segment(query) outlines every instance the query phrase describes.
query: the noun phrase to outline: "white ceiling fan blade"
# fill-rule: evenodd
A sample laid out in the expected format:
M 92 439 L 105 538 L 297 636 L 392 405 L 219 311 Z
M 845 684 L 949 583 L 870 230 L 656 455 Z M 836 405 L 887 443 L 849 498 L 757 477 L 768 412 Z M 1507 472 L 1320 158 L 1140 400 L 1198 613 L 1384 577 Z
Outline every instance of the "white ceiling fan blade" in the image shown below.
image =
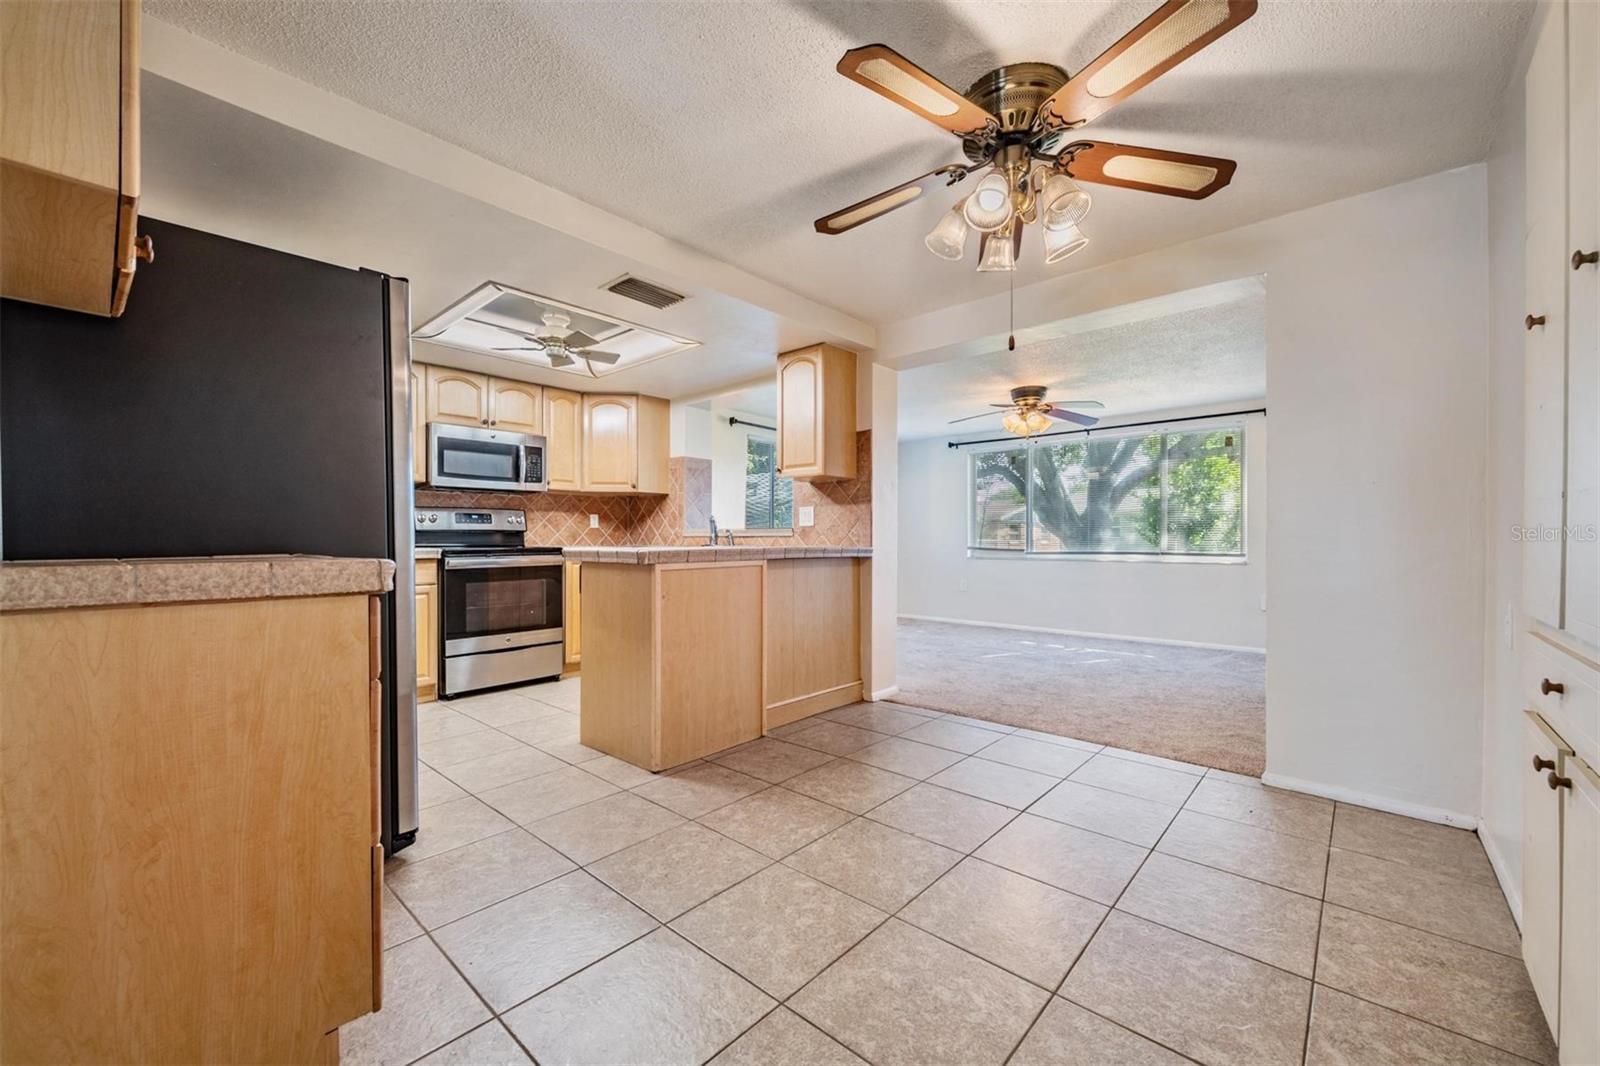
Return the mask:
M 620 354 L 616 353 L 588 350 L 584 350 L 573 353 L 589 362 L 599 363 L 603 365 L 615 365 L 620 358 Z
M 599 343 L 596 339 L 581 331 L 575 331 L 566 335 L 564 339 L 564 346 L 570 350 L 587 348 Z
M 1053 400 L 1049 401 L 1055 406 L 1060 407 L 1067 407 L 1085 409 L 1104 409 L 1105 405 L 1099 401 L 1087 400 Z
M 558 369 L 573 366 L 575 361 L 572 357 L 564 352 L 552 351 L 549 356 L 551 366 Z
M 1000 411 L 990 411 L 951 420 L 946 424 L 954 424 L 988 417 L 992 417 L 1001 413 Z M 1009 410 L 1011 406 L 1007 405 L 1006 409 Z

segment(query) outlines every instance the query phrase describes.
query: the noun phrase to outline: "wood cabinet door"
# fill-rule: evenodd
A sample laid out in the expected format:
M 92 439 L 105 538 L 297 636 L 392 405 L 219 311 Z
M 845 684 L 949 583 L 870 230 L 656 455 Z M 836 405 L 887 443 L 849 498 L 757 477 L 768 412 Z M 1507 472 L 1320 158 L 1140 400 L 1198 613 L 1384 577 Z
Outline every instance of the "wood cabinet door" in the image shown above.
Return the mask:
M 583 423 L 582 397 L 579 393 L 546 387 L 543 391 L 544 422 L 546 441 L 546 464 L 548 487 L 552 490 L 579 491 L 582 485 Z
M 1547 786 L 1547 769 L 1535 769 L 1534 760 L 1539 758 L 1541 767 L 1561 764 L 1562 750 L 1536 716 L 1530 713 L 1524 716 L 1522 778 L 1523 825 L 1522 952 L 1533 988 L 1552 1032 L 1557 1032 L 1560 970 L 1561 874 L 1561 799 Z
M 489 378 L 489 424 L 498 428 L 535 435 L 542 433 L 543 419 L 543 400 L 541 387 L 530 383 L 497 378 Z
M 1600 902 L 1600 801 L 1600 775 L 1577 759 L 1568 758 L 1564 774 L 1572 781 L 1571 788 L 1562 788 L 1564 809 L 1564 842 L 1562 868 L 1564 906 L 1561 929 L 1561 949 L 1559 1058 L 1563 1066 L 1600 1062 Z
M 419 697 L 432 698 L 436 692 L 438 652 L 438 606 L 437 585 L 417 586 L 415 596 L 416 624 L 417 688 Z
M 436 421 L 459 425 L 487 426 L 489 418 L 489 380 L 486 375 L 429 365 L 426 368 L 426 389 L 427 397 L 426 420 L 432 422 Z
M 1523 544 L 1523 605 L 1530 616 L 1555 628 L 1562 626 L 1563 545 L 1556 533 L 1564 524 L 1565 450 L 1565 289 L 1571 269 L 1566 261 L 1566 137 L 1565 6 L 1553 5 L 1540 29 L 1525 80 L 1526 160 L 1525 314 L 1544 318 L 1544 323 L 1524 330 L 1525 462 L 1523 524 L 1535 531 Z
M 1567 278 L 1566 477 L 1566 525 L 1571 534 L 1566 538 L 1564 629 L 1591 646 L 1600 647 L 1600 539 L 1591 532 L 1600 527 L 1600 262 L 1573 267 L 1573 256 L 1600 251 L 1600 70 L 1600 7 L 1593 3 L 1568 4 L 1568 237 L 1563 265 Z
M 581 663 L 581 562 L 567 562 L 565 566 L 564 583 L 564 617 L 563 621 L 565 648 L 565 662 L 569 665 Z
M 822 369 L 820 351 L 808 350 L 780 357 L 778 373 L 779 413 L 777 461 L 779 472 L 787 476 L 801 476 L 822 472 Z
M 632 492 L 637 486 L 636 400 L 634 396 L 585 394 L 583 398 L 584 439 L 582 461 L 584 491 L 596 492 Z
M 412 432 L 412 468 L 413 482 L 420 484 L 427 480 L 427 444 L 426 421 L 425 366 L 421 364 L 413 364 L 410 371 L 410 389 L 409 404 Z

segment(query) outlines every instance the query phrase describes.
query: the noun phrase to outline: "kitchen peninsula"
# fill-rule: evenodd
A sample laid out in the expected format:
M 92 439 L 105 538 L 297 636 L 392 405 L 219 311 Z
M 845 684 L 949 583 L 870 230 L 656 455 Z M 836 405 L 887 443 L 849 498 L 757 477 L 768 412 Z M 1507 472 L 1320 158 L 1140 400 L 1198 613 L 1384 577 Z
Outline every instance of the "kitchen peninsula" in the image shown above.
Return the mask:
M 871 549 L 859 547 L 705 547 L 571 548 L 566 559 L 582 563 L 583 669 L 581 743 L 651 771 L 665 770 L 757 738 L 775 727 L 862 699 L 860 574 Z

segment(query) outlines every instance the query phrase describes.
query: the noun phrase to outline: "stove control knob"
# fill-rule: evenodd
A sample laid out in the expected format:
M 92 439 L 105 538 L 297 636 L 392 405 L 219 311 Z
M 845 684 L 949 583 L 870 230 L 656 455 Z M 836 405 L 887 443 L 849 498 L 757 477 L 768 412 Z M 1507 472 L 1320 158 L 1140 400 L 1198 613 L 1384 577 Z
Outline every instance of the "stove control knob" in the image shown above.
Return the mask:
M 428 515 L 428 522 L 431 524 L 437 522 L 438 518 L 438 513 L 433 513 Z

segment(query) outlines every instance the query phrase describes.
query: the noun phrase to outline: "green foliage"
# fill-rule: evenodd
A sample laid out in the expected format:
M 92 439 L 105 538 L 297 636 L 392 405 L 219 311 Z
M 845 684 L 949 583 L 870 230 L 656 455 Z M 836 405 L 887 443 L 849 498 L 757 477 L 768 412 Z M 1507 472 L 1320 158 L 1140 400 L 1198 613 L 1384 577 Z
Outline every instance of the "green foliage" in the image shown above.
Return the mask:
M 1228 429 L 1196 432 L 1040 440 L 1005 450 L 973 455 L 974 484 L 981 505 L 974 524 L 975 547 L 1024 547 L 1031 459 L 1033 546 L 1035 551 L 1100 552 L 1162 552 L 1234 554 L 1242 552 L 1242 430 Z

